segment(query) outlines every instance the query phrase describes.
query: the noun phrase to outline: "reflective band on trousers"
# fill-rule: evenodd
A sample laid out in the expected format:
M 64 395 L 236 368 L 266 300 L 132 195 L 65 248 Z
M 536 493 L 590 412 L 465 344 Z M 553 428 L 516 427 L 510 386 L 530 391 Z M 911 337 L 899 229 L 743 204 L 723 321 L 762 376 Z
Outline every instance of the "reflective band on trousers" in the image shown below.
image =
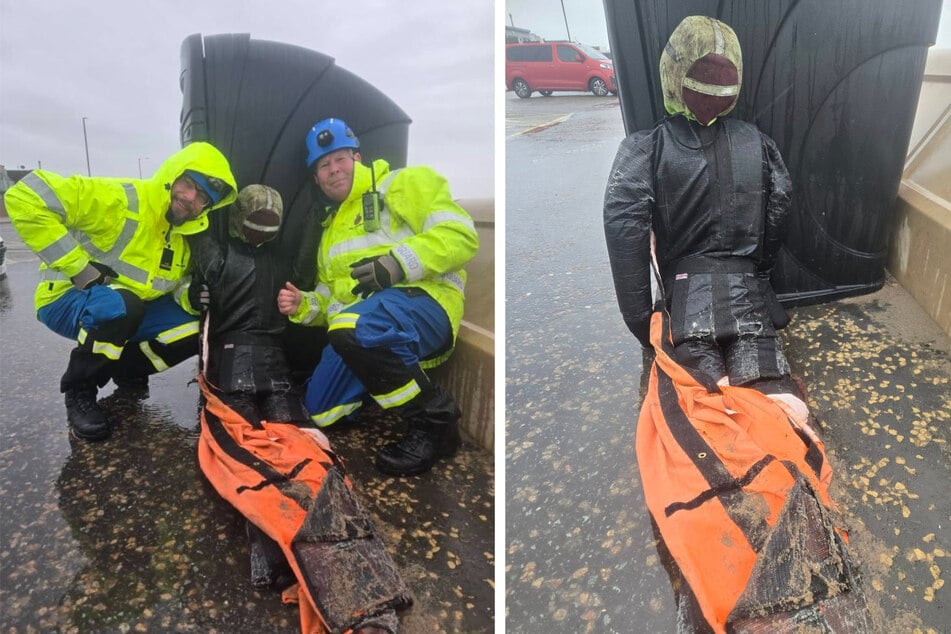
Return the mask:
M 122 347 L 108 342 L 103 342 L 95 341 L 92 346 L 92 352 L 96 354 L 100 354 L 114 361 L 120 358 L 122 351 Z
M 338 406 L 319 414 L 312 415 L 311 418 L 318 427 L 325 427 L 337 421 L 355 411 L 361 406 L 362 402 L 356 402 Z
M 360 316 L 358 313 L 337 313 L 330 321 L 328 331 L 347 328 L 352 329 L 356 327 L 356 323 Z
M 163 344 L 170 344 L 181 340 L 189 336 L 199 333 L 199 322 L 197 321 L 191 321 L 171 329 L 162 332 L 156 337 L 156 341 Z
M 143 354 L 149 359 L 156 371 L 161 372 L 165 370 L 169 367 L 161 357 L 153 351 L 148 341 L 144 341 L 139 344 L 139 347 Z
M 387 394 L 379 395 L 371 395 L 374 399 L 382 408 L 387 409 L 397 407 L 410 401 L 422 391 L 415 379 L 412 379 L 409 383 Z

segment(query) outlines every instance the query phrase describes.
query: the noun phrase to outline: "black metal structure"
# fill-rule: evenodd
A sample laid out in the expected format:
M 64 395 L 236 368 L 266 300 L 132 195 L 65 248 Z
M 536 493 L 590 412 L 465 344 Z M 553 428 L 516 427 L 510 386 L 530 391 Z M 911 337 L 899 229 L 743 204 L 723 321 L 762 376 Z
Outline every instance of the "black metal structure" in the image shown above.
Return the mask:
M 278 42 L 251 39 L 249 34 L 192 35 L 182 42 L 180 87 L 183 95 L 180 128 L 182 146 L 194 141 L 209 141 L 228 157 L 239 187 L 255 183 L 267 184 L 280 192 L 284 202 L 284 214 L 278 240 L 287 278 L 303 288 L 313 288 L 316 252 L 321 229 L 314 207 L 316 189 L 306 165 L 305 136 L 315 122 L 328 117 L 344 118 L 360 139 L 360 150 L 364 163 L 383 157 L 394 168 L 406 166 L 410 117 L 382 92 L 354 74 L 335 65 L 334 58 L 302 47 Z M 314 342 L 314 330 L 292 326 L 289 333 L 292 342 L 287 346 L 293 366 L 312 369 L 322 341 Z M 227 213 L 211 214 L 211 230 L 220 240 L 227 237 Z M 302 359 L 292 358 L 300 351 Z

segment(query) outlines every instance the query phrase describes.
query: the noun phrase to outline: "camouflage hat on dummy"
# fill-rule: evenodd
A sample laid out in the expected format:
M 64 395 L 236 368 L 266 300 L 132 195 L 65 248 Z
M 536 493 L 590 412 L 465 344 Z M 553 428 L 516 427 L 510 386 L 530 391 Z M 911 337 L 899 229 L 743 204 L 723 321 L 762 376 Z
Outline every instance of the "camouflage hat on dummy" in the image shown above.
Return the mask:
M 280 227 L 283 209 L 282 198 L 276 190 L 268 186 L 257 184 L 253 184 L 242 188 L 238 195 L 237 200 L 231 207 L 230 214 L 229 232 L 233 237 L 237 237 L 254 246 L 258 246 L 276 237 Z
M 666 111 L 672 115 L 681 114 L 704 125 L 710 125 L 716 118 L 728 114 L 734 107 L 739 96 L 742 73 L 742 57 L 739 42 L 734 31 L 725 23 L 706 16 L 687 16 L 673 31 L 660 59 L 660 73 Z

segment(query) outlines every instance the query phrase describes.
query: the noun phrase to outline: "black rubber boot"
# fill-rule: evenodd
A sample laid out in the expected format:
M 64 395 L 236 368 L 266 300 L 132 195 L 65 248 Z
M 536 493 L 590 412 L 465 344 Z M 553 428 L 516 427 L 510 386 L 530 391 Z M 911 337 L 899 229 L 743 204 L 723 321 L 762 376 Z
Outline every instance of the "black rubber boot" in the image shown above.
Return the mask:
M 379 470 L 390 475 L 401 476 L 417 475 L 429 471 L 438 459 L 451 456 L 458 450 L 461 441 L 458 426 L 462 414 L 451 396 L 442 386 L 434 385 L 403 406 L 393 411 L 409 422 L 409 430 L 405 437 L 398 442 L 387 445 L 377 451 L 376 466 Z
M 149 380 L 148 376 L 113 376 L 112 380 L 116 387 L 115 396 L 128 400 L 146 400 L 149 396 Z
M 402 476 L 418 475 L 429 471 L 439 458 L 452 456 L 458 449 L 460 441 L 457 421 L 451 423 L 439 424 L 411 423 L 408 433 L 398 442 L 387 445 L 378 450 L 376 456 L 376 466 L 378 470 L 389 475 Z
M 107 439 L 113 431 L 113 423 L 96 402 L 97 390 L 94 386 L 85 386 L 69 389 L 65 392 L 65 402 L 67 413 L 67 418 L 72 434 L 78 438 L 89 441 L 99 441 Z

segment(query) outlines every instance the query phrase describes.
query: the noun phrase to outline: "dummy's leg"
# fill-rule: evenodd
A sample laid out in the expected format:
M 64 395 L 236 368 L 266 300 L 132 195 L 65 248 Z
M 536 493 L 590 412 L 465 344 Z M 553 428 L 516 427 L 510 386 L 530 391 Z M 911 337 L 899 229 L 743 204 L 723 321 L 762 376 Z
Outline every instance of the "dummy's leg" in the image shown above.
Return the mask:
M 299 393 L 292 389 L 273 392 L 259 397 L 259 407 L 264 421 L 293 423 L 301 426 L 313 426 Z
M 727 370 L 722 357 L 722 353 L 719 345 L 711 339 L 701 339 L 697 338 L 687 340 L 674 346 L 674 357 L 679 364 L 690 370 L 702 373 L 709 377 L 711 382 L 715 383 L 727 376 Z
M 280 546 L 252 523 L 248 521 L 246 526 L 250 545 L 251 575 L 252 586 L 259 589 L 270 588 L 282 590 L 294 583 L 296 579 Z
M 256 425 L 262 421 L 290 423 L 310 423 L 310 419 L 303 405 L 300 393 L 294 387 L 287 365 L 286 358 L 280 346 L 273 344 L 273 338 L 259 337 L 242 333 L 236 333 L 216 342 L 209 347 L 209 358 L 205 378 L 222 393 L 223 400 L 251 424 Z
M 767 393 L 780 389 L 795 393 L 796 387 L 790 376 L 790 368 L 782 348 L 782 341 L 776 333 L 769 328 L 771 332 L 752 337 L 742 336 L 724 346 L 726 364 L 732 385 L 749 385 L 754 388 L 758 384 Z
M 283 422 L 308 425 L 313 425 L 304 406 L 302 396 L 294 384 L 285 353 L 279 346 L 268 346 L 255 350 L 255 388 L 262 419 L 271 422 Z
M 806 443 L 820 441 L 815 431 L 819 425 L 809 409 L 804 387 L 792 377 L 788 363 L 783 353 L 781 339 L 774 333 L 770 336 L 740 339 L 727 349 L 727 362 L 730 369 L 731 383 L 754 389 L 768 396 L 781 408 L 796 431 Z

